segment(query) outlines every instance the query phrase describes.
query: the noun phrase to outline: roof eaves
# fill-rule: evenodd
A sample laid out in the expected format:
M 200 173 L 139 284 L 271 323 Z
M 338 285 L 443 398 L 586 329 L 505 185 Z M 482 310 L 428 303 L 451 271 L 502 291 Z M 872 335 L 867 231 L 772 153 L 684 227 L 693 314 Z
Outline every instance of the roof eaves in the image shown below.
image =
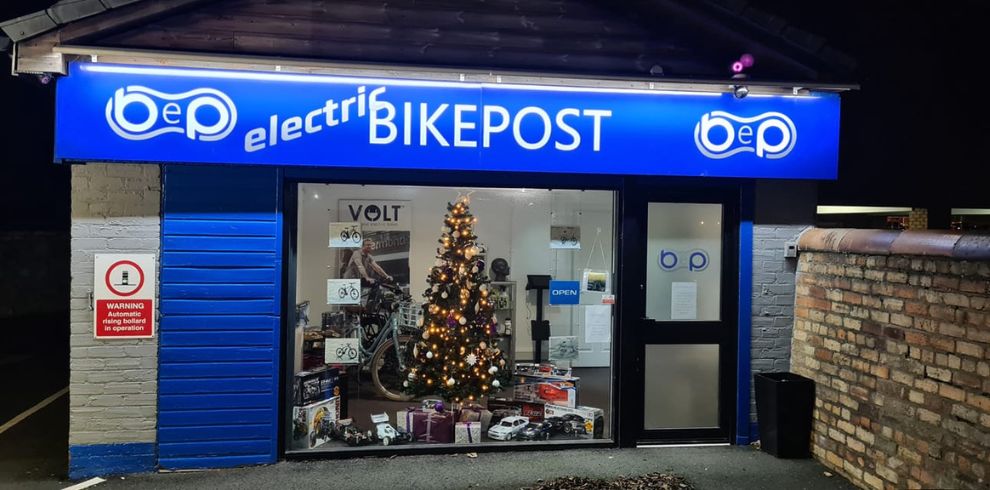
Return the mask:
M 47 9 L 39 11 L 7 21 L 0 23 L 0 28 L 13 42 L 17 42 L 34 37 L 57 28 L 63 25 L 89 17 L 117 8 L 135 3 L 142 0 L 60 0 Z
M 52 19 L 47 10 L 42 10 L 7 21 L 0 24 L 0 28 L 12 41 L 16 42 L 36 36 L 57 28 L 58 24 Z

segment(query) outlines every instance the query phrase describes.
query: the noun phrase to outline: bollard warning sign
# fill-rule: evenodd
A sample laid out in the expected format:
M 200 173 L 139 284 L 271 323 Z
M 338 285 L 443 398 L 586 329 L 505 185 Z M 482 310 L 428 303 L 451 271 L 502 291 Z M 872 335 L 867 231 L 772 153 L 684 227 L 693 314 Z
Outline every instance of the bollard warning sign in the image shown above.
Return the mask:
M 94 307 L 95 317 L 94 336 L 99 339 L 150 338 L 154 336 L 155 328 L 155 311 L 154 298 L 156 281 L 155 276 L 155 254 L 96 254 L 94 274 Z

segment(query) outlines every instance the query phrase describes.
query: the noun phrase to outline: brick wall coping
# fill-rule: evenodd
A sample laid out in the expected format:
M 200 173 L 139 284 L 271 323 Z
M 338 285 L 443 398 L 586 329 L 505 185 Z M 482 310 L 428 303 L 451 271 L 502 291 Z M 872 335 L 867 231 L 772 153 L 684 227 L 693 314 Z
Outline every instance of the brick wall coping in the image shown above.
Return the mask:
M 902 255 L 937 256 L 968 260 L 990 261 L 990 235 L 986 234 L 940 230 L 916 231 L 876 230 L 860 229 L 834 229 L 812 228 L 801 234 L 797 247 L 802 251 L 816 251 L 881 255 Z

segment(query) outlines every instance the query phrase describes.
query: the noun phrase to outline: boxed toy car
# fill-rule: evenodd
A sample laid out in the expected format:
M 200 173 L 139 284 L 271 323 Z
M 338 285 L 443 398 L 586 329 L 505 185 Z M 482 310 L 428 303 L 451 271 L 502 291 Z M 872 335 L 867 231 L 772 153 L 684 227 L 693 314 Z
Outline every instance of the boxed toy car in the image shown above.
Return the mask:
M 438 412 L 433 409 L 410 408 L 396 412 L 396 427 L 411 433 L 414 441 L 432 443 L 453 443 L 455 414 L 450 411 Z
M 307 371 L 302 371 L 296 374 L 293 379 L 294 405 L 300 406 L 309 404 L 336 396 L 341 396 L 345 388 L 341 384 L 341 377 L 338 368 L 323 368 Z
M 568 383 L 541 383 L 537 385 L 536 395 L 538 399 L 544 403 L 567 406 L 572 408 L 576 406 L 577 392 L 576 387 Z
M 583 438 L 589 438 L 599 439 L 604 437 L 604 413 L 602 409 L 584 406 L 568 407 L 559 405 L 547 404 L 545 408 L 545 416 L 547 421 L 552 420 L 565 428 L 559 432 Z
M 532 402 L 516 400 L 506 400 L 496 399 L 488 401 L 488 408 L 493 414 L 491 424 L 495 424 L 499 420 L 507 416 L 523 416 L 529 418 L 530 421 L 542 421 L 544 417 L 544 404 L 539 402 Z M 495 419 L 498 414 L 498 420 Z
M 322 400 L 308 405 L 293 407 L 292 438 L 292 449 L 311 449 L 324 444 L 331 439 L 334 426 L 339 418 L 339 398 L 333 397 L 326 400 Z
M 481 442 L 482 426 L 481 422 L 457 422 L 454 427 L 454 442 L 457 444 L 476 444 Z

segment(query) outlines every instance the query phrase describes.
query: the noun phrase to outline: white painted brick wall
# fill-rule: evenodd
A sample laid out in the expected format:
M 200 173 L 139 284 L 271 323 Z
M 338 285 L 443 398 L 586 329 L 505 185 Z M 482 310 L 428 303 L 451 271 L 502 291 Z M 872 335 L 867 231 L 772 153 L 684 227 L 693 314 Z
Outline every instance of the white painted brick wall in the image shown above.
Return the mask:
M 161 191 L 160 167 L 156 165 L 90 164 L 72 166 L 71 283 L 70 312 L 70 417 L 69 445 L 129 442 L 154 442 L 156 436 L 158 343 L 157 338 L 134 340 L 95 340 L 90 295 L 93 288 L 93 254 L 98 253 L 154 253 L 159 256 L 161 222 L 160 213 Z
M 796 258 L 784 258 L 785 242 L 796 241 L 801 232 L 806 229 L 807 225 L 753 225 L 753 270 L 751 360 L 753 373 L 773 371 L 789 371 L 791 342 L 793 332 Z M 751 418 L 756 421 L 755 396 L 751 396 Z

